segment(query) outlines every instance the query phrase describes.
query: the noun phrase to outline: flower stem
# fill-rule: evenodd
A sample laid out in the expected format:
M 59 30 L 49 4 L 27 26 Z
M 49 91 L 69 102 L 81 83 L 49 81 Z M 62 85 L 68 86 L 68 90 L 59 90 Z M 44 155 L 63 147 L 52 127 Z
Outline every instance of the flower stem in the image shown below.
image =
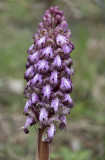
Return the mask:
M 44 130 L 44 128 L 40 129 L 39 130 L 38 143 L 38 156 L 39 160 L 50 160 L 49 157 L 49 142 L 44 142 L 42 141 L 42 137 Z

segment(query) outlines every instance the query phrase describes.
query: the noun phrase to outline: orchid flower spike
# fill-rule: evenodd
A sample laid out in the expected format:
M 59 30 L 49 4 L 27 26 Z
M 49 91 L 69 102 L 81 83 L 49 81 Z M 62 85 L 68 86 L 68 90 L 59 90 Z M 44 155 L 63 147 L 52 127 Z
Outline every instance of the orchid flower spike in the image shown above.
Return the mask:
M 42 21 L 39 24 L 38 32 L 33 36 L 34 41 L 32 45 L 28 48 L 28 55 L 26 67 L 26 71 L 24 77 L 27 81 L 27 84 L 25 88 L 24 94 L 28 99 L 24 109 L 24 113 L 27 117 L 26 122 L 24 126 L 24 130 L 26 134 L 29 133 L 29 126 L 35 125 L 46 128 L 46 135 L 45 142 L 51 142 L 54 136 L 54 135 L 58 128 L 62 130 L 66 128 L 66 115 L 70 113 L 70 110 L 73 106 L 73 100 L 71 99 L 70 92 L 71 94 L 73 89 L 73 85 L 71 77 L 74 73 L 74 69 L 71 67 L 73 63 L 70 57 L 71 53 L 74 48 L 74 46 L 71 40 L 71 31 L 67 27 L 68 25 L 65 19 L 63 12 L 59 10 L 57 6 L 55 7 L 50 7 L 50 9 L 46 11 Z

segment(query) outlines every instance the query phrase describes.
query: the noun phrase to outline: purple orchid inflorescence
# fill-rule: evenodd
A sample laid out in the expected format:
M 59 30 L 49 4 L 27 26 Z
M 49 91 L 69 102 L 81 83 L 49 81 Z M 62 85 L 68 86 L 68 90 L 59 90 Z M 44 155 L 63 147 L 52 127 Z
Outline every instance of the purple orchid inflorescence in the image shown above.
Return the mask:
M 70 110 L 73 106 L 73 101 L 70 96 L 73 89 L 73 85 L 71 77 L 74 73 L 74 69 L 70 67 L 73 63 L 71 57 L 70 59 L 70 54 L 74 48 L 74 46 L 70 39 L 71 39 L 71 31 L 67 27 L 68 25 L 65 19 L 63 12 L 59 10 L 57 6 L 55 7 L 50 7 L 50 9 L 46 11 L 43 17 L 43 21 L 39 23 L 38 31 L 33 37 L 34 41 L 33 45 L 28 49 L 28 55 L 26 67 L 27 69 L 24 78 L 28 81 L 24 92 L 25 96 L 28 100 L 26 103 L 24 110 L 24 113 L 27 117 L 26 122 L 24 128 L 25 133 L 29 133 L 28 126 L 30 126 L 38 124 L 38 126 L 44 127 L 47 129 L 46 133 L 47 137 L 44 141 L 51 142 L 55 133 L 58 128 L 62 130 L 66 128 L 66 115 L 70 113 Z

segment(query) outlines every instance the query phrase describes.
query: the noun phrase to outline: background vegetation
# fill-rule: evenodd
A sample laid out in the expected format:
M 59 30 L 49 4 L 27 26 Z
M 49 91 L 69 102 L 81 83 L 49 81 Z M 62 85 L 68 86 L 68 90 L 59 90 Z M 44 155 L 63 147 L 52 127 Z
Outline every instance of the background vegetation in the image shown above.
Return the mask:
M 24 125 L 25 118 L 22 114 L 25 103 L 25 99 L 23 93 L 25 82 L 23 78 L 25 71 L 25 66 L 27 55 L 26 53 L 28 48 L 33 42 L 32 37 L 34 33 L 36 33 L 38 24 L 41 20 L 44 12 L 50 5 L 58 5 L 60 9 L 64 11 L 67 20 L 72 33 L 72 40 L 75 46 L 75 50 L 72 54 L 72 58 L 74 63 L 75 73 L 73 78 L 74 86 L 74 91 L 71 97 L 75 100 L 75 105 L 68 117 L 66 132 L 61 132 L 57 133 L 52 144 L 51 151 L 51 160 L 105 160 L 105 0 L 86 0 L 88 1 L 80 0 L 35 0 L 0 0 L 0 111 L 0 160 L 34 160 L 34 154 L 37 142 L 37 136 L 34 128 L 30 128 L 30 134 L 26 135 L 19 128 Z

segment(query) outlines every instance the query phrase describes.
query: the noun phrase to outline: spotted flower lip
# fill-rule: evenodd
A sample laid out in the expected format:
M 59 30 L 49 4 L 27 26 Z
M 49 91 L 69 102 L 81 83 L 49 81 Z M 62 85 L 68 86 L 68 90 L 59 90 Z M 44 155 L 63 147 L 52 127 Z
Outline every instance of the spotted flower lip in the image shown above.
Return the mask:
M 40 112 L 39 117 L 40 122 L 44 122 L 43 121 L 48 119 L 48 113 L 46 109 L 45 108 L 41 108 Z
M 29 55 L 32 50 L 33 50 L 34 44 L 30 46 L 27 52 Z
M 49 65 L 48 61 L 44 60 L 40 60 L 36 63 L 38 64 L 35 64 L 35 69 L 40 73 L 46 73 L 49 69 Z
M 38 102 L 39 100 L 39 99 L 38 95 L 34 92 L 32 94 L 32 103 L 34 104 Z
M 55 69 L 60 70 L 62 67 L 62 61 L 60 56 L 58 54 L 54 59 L 53 63 L 52 64 L 52 69 L 54 66 Z
M 53 6 L 46 10 L 41 22 L 39 24 L 37 33 L 33 37 L 34 42 L 29 48 L 27 52 L 28 54 L 26 66 L 26 71 L 23 77 L 26 79 L 27 83 L 24 90 L 25 98 L 28 98 L 24 108 L 24 115 L 27 116 L 26 122 L 24 126 L 24 131 L 27 135 L 29 133 L 28 126 L 36 125 L 37 128 L 42 127 L 40 128 L 45 128 L 46 136 L 45 141 L 50 143 L 53 139 L 56 129 L 64 130 L 66 127 L 66 115 L 70 113 L 74 103 L 71 97 L 71 94 L 73 90 L 73 84 L 71 78 L 74 73 L 74 69 L 72 68 L 73 62 L 71 58 L 71 53 L 74 49 L 74 45 L 71 41 L 71 30 L 67 28 L 68 24 L 66 21 L 63 11 L 59 10 L 58 6 Z
M 37 43 L 39 47 L 43 44 L 45 44 L 45 39 L 46 39 L 44 35 L 43 37 L 38 40 Z
M 48 84 L 44 86 L 42 90 L 43 96 L 44 101 L 45 100 L 49 100 L 51 93 L 51 86 Z
M 62 130 L 65 129 L 66 125 L 66 117 L 62 114 L 59 118 L 60 122 L 61 120 L 59 128 Z
M 68 45 L 64 44 L 63 47 L 62 47 L 65 54 L 70 54 L 71 53 L 71 49 Z
M 37 73 L 36 75 L 35 73 L 35 75 L 31 81 L 32 86 L 33 85 L 37 84 L 41 85 L 42 83 L 42 75 L 41 75 Z
M 62 45 L 67 43 L 67 40 L 65 36 L 58 34 L 56 38 L 57 43 L 58 45 Z
M 32 65 L 33 62 L 37 62 L 39 59 L 39 52 L 37 51 L 35 52 L 31 55 L 29 55 L 30 57 L 29 56 L 29 61 Z
M 63 105 L 64 103 L 67 107 L 72 108 L 73 106 L 73 102 L 69 94 L 65 94 L 64 100 L 63 101 Z
M 55 69 L 52 73 L 51 71 L 50 82 L 52 85 L 57 85 L 58 83 L 58 73 Z
M 74 75 L 74 68 L 71 68 L 65 67 L 65 71 L 68 76 L 70 76 Z
M 29 107 L 31 107 L 31 100 L 29 99 L 26 103 L 26 104 L 24 108 L 24 113 L 30 112 L 29 111 Z
M 47 46 L 47 47 L 43 49 L 42 53 L 45 57 L 46 59 L 50 59 L 48 58 L 52 59 L 53 57 L 53 51 L 51 47 L 52 46 Z
M 54 125 L 53 122 L 50 126 L 50 127 L 47 131 L 47 136 L 48 134 L 46 141 L 47 141 L 51 142 L 54 136 L 56 130 Z
M 71 91 L 71 81 L 70 80 L 65 78 L 66 77 L 62 77 L 61 80 L 60 88 L 62 91 L 69 92 Z
M 59 105 L 59 99 L 57 98 L 53 100 L 52 99 L 51 106 L 49 107 L 53 108 L 55 113 L 57 112 Z

